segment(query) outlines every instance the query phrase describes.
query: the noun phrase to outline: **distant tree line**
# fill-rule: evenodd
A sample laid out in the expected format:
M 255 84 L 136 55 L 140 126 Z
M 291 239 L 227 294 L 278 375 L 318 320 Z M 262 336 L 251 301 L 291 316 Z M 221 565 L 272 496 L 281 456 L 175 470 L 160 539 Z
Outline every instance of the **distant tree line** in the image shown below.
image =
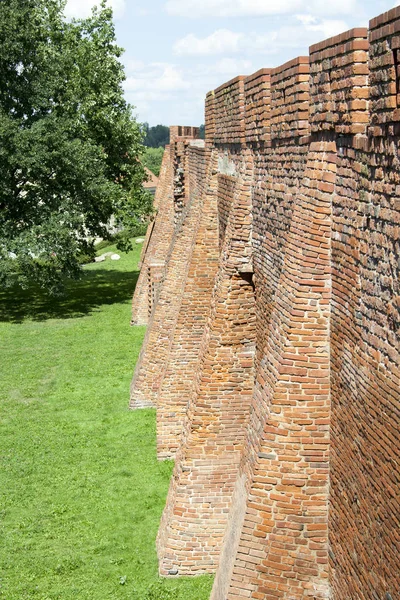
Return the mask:
M 170 136 L 169 127 L 159 124 L 155 126 L 151 127 L 146 121 L 143 125 L 144 135 L 144 146 L 152 148 L 161 148 L 168 144 L 170 140 Z

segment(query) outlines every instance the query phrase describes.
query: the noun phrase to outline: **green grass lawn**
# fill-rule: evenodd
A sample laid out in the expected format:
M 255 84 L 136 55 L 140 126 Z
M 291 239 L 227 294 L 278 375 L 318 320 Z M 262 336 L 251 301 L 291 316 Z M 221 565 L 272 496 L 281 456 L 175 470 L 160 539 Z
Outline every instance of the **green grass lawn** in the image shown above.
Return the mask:
M 137 263 L 141 246 L 135 245 L 134 251 L 117 261 L 88 265 L 81 281 L 69 284 L 67 296 L 60 300 L 49 299 L 37 290 L 0 292 L 0 598 L 7 600 L 106 600 L 110 599 L 165 600 L 205 600 L 210 596 L 211 577 L 158 580 L 155 539 L 172 469 L 172 463 L 155 460 L 155 410 L 128 411 L 129 385 L 144 333 L 144 328 L 129 328 L 131 298 L 137 278 Z

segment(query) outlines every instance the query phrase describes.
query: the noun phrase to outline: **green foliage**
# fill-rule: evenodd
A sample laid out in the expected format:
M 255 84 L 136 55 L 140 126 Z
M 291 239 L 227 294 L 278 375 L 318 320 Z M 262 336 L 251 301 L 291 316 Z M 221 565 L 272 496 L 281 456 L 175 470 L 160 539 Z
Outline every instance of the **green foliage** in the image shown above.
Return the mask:
M 0 167 L 0 285 L 9 286 L 16 282 L 25 287 L 33 280 L 54 293 L 58 291 L 65 276 L 77 277 L 80 272 L 78 256 L 91 251 L 87 239 L 106 236 L 105 226 L 113 213 L 118 223 L 126 225 L 138 220 L 151 205 L 142 188 L 144 171 L 140 161 L 142 133 L 123 97 L 122 83 L 125 77 L 120 58 L 123 50 L 116 45 L 112 14 L 103 1 L 99 9 L 94 9 L 90 18 L 69 23 L 63 18 L 63 0 L 9 0 L 0 3 Z
M 164 152 L 164 148 L 161 147 L 157 148 L 149 148 L 151 147 L 145 149 L 145 152 L 142 158 L 142 163 L 151 171 L 158 177 L 160 173 L 161 166 Z
M 205 125 L 203 124 L 202 123 L 199 127 L 199 139 L 205 139 Z
M 156 458 L 155 410 L 128 411 L 129 386 L 144 334 L 144 327 L 129 327 L 132 294 L 137 278 L 137 267 L 141 246 L 134 244 L 134 251 L 115 261 L 85 266 L 81 281 L 67 283 L 67 296 L 52 299 L 38 287 L 0 291 L 0 350 L 2 358 L 0 385 L 0 594 L 0 600 L 143 600 L 148 593 L 159 600 L 171 591 L 173 600 L 207 600 L 211 588 L 211 577 L 184 578 L 159 584 L 155 540 L 172 470 L 172 462 L 159 462 Z M 164 596 L 156 597 L 157 587 Z
M 144 596 L 140 596 L 140 600 L 186 600 L 190 597 L 190 600 L 200 600 L 203 598 L 208 598 L 211 590 L 212 579 L 209 575 L 192 579 L 194 584 L 192 592 L 190 596 L 184 596 L 185 590 L 182 585 L 182 579 L 161 579 L 156 582 L 151 584 Z
M 92 246 L 88 248 L 87 252 L 83 252 L 78 255 L 78 261 L 80 265 L 89 264 L 87 263 L 93 262 L 96 254 L 94 246 Z
M 116 248 L 120 248 L 121 243 L 127 244 L 128 242 L 131 250 L 133 246 L 131 238 L 126 239 L 129 233 L 128 230 L 121 231 L 121 232 L 106 236 L 108 237 L 95 244 L 94 249 L 95 253 L 99 254 L 101 250 L 107 248 L 111 243 L 115 244 Z M 149 223 L 143 223 L 136 226 L 132 226 L 130 230 L 134 230 L 132 237 L 136 237 L 145 235 Z M 94 253 L 91 260 L 94 260 Z M 91 257 L 91 254 L 86 255 Z M 86 262 L 91 262 L 90 260 Z
M 165 581 L 161 580 L 151 585 L 142 600 L 176 600 L 179 598 L 179 594 L 176 588 L 170 588 L 166 587 Z
M 119 250 L 129 251 L 132 247 L 130 243 L 130 238 L 145 234 L 149 223 L 149 217 L 153 212 L 153 195 L 147 190 L 142 190 L 142 194 L 132 195 L 129 214 L 123 222 L 126 228 L 116 237 Z
M 95 247 L 96 253 L 99 254 L 100 252 L 100 250 L 102 250 L 108 247 L 114 240 L 114 236 L 111 236 L 107 239 L 105 239 L 96 244 Z
M 152 127 L 150 127 L 148 123 L 143 123 L 144 139 L 144 145 L 147 147 L 159 148 L 160 147 L 165 147 L 165 145 L 169 144 L 170 138 L 170 134 L 169 127 L 160 124 Z

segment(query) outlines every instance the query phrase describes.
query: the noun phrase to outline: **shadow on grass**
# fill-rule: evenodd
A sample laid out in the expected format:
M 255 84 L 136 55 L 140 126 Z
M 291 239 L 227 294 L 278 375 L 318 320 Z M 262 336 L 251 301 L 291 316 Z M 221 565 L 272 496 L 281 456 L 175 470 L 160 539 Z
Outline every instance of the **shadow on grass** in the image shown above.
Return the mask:
M 43 321 L 49 319 L 79 318 L 87 315 L 101 306 L 125 302 L 132 298 L 138 276 L 138 271 L 117 271 L 102 269 L 96 269 L 96 271 L 84 271 L 80 280 L 67 283 L 65 296 L 55 298 L 50 296 L 44 291 L 37 287 L 32 287 L 26 290 L 16 287 L 5 290 L 0 290 L 0 322 L 20 323 L 27 319 L 32 319 L 36 321 Z

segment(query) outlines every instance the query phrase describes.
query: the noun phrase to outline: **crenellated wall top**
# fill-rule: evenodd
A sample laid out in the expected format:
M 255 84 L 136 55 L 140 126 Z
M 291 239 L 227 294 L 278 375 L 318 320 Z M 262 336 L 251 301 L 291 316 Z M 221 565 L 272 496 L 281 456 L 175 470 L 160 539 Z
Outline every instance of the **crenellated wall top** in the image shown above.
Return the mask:
M 342 136 L 353 136 L 364 140 L 368 136 L 384 136 L 400 129 L 397 124 L 400 120 L 400 6 L 378 16 L 370 21 L 369 28 L 355 28 L 310 46 L 309 56 L 300 56 L 272 69 L 264 68 L 248 76 L 241 75 L 230 80 L 207 94 L 205 122 L 206 126 L 206 143 L 220 145 L 266 145 L 284 143 L 290 139 L 302 141 L 310 135 L 332 134 Z

